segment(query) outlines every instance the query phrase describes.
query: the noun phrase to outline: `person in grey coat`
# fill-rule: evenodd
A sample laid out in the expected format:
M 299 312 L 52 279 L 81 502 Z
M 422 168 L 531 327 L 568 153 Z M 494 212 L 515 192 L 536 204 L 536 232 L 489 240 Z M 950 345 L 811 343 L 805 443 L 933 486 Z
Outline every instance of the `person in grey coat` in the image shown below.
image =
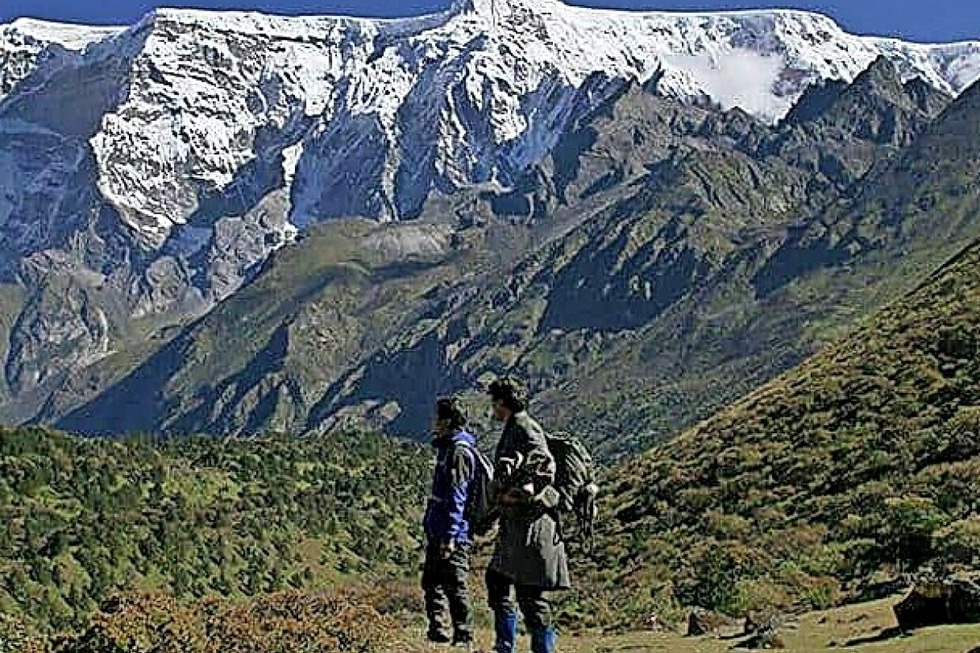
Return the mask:
M 545 596 L 546 592 L 569 589 L 570 585 L 567 556 L 558 518 L 559 495 L 553 486 L 556 470 L 555 461 L 548 447 L 544 431 L 527 413 L 527 392 L 519 381 L 505 378 L 494 382 L 489 389 L 495 418 L 505 424 L 495 457 L 495 475 L 492 493 L 500 515 L 500 526 L 491 563 L 486 576 L 489 604 L 494 614 L 496 653 L 516 653 L 517 616 L 511 597 L 512 591 L 516 591 L 517 601 L 531 635 L 533 653 L 554 653 L 556 642 L 550 603 Z

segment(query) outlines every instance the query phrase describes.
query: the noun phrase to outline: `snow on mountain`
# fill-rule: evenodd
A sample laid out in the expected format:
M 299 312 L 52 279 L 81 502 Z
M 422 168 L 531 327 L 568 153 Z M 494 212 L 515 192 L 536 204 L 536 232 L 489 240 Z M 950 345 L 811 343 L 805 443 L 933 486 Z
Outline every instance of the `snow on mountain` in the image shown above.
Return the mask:
M 432 193 L 448 194 L 476 183 L 505 187 L 552 148 L 567 126 L 632 80 L 658 79 L 658 89 L 676 97 L 740 107 L 771 121 L 783 115 L 811 82 L 828 78 L 851 80 L 883 53 L 908 77 L 919 76 L 944 91 L 958 93 L 980 76 L 980 43 L 925 45 L 847 34 L 827 17 L 788 10 L 712 14 L 609 11 L 572 7 L 555 0 L 456 0 L 448 10 L 430 16 L 391 20 L 344 17 L 280 17 L 249 13 L 157 9 L 129 28 L 100 28 L 19 20 L 0 27 L 0 280 L 22 282 L 31 297 L 13 330 L 4 379 L 14 394 L 28 392 L 113 351 L 115 335 L 133 323 L 182 324 L 234 293 L 269 256 L 317 221 L 354 216 L 390 222 L 416 216 Z M 405 252 L 406 244 L 383 242 L 377 246 Z M 436 247 L 439 240 L 422 239 L 412 247 Z
M 353 216 L 389 221 L 416 216 L 429 196 L 484 182 L 505 186 L 551 149 L 569 123 L 595 107 L 627 81 L 657 78 L 664 94 L 740 107 L 771 121 L 781 117 L 811 82 L 830 78 L 851 80 L 883 53 L 908 77 L 919 76 L 946 92 L 958 93 L 980 76 L 980 43 L 925 45 L 847 34 L 828 17 L 793 11 L 754 11 L 711 14 L 613 11 L 572 7 L 555 0 L 456 0 L 447 11 L 424 17 L 390 20 L 343 17 L 282 17 L 248 13 L 158 9 L 130 28 L 94 28 L 21 20 L 0 27 L 0 276 L 42 280 L 51 269 L 71 269 L 75 279 L 101 279 L 118 291 L 131 317 L 178 311 L 198 313 L 232 293 L 266 257 L 316 221 Z M 30 348 L 44 348 L 44 328 L 33 328 Z
M 82 66 L 98 67 L 98 60 L 118 56 L 128 61 L 129 79 L 119 80 L 124 101 L 104 116 L 91 144 L 98 163 L 98 188 L 145 248 L 162 248 L 177 227 L 195 219 L 204 196 L 213 196 L 241 184 L 242 169 L 255 163 L 302 153 L 290 166 L 294 221 L 302 226 L 319 219 L 355 215 L 387 220 L 413 215 L 433 189 L 448 190 L 474 182 L 503 181 L 544 154 L 576 111 L 586 110 L 578 91 L 592 75 L 645 80 L 660 71 L 662 92 L 684 97 L 706 97 L 774 121 L 784 114 L 807 85 L 818 79 L 852 79 L 882 53 L 896 61 L 906 76 L 920 76 L 945 91 L 957 93 L 980 76 L 980 43 L 933 46 L 849 35 L 825 16 L 792 11 L 755 11 L 712 14 L 624 12 L 573 7 L 554 0 L 457 0 L 448 12 L 414 19 L 376 20 L 339 17 L 289 17 L 158 9 L 128 31 L 18 21 L 0 30 L 3 51 L 20 48 L 19 68 L 0 82 L 8 90 L 51 44 L 84 52 Z M 601 91 L 585 104 L 603 99 Z
M 121 32 L 125 28 L 119 27 L 103 27 L 35 20 L 28 18 L 22 18 L 14 21 L 8 27 L 12 30 L 42 43 L 60 45 L 66 49 L 80 51 L 90 44 L 104 39 L 111 35 Z
M 0 101 L 10 92 L 16 84 L 31 74 L 37 67 L 43 54 L 47 53 L 53 57 L 83 50 L 90 44 L 104 39 L 121 31 L 121 28 L 104 28 L 46 22 L 28 19 L 19 19 L 9 24 L 0 26 Z M 57 52 L 48 52 L 52 45 Z

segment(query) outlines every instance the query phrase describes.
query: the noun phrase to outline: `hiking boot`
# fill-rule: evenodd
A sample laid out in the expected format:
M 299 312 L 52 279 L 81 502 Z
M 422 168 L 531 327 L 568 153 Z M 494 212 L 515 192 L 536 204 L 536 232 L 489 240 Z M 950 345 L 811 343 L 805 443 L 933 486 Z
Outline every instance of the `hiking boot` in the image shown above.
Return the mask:
M 467 632 L 457 632 L 453 638 L 451 647 L 463 650 L 472 651 L 473 649 L 473 638 L 471 634 Z

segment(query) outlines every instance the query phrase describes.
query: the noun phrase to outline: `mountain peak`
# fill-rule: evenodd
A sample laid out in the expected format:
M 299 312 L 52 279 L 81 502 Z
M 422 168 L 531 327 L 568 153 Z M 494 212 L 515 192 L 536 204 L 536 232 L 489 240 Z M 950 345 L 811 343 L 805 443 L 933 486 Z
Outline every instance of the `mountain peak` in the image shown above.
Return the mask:
M 859 88 L 870 90 L 886 91 L 892 93 L 900 93 L 903 88 L 902 78 L 896 65 L 887 57 L 883 55 L 879 55 L 866 70 L 859 74 L 855 80 L 853 86 Z
M 46 21 L 29 18 L 19 18 L 6 25 L 0 24 L 0 33 L 6 28 L 45 44 L 57 44 L 69 50 L 81 50 L 91 44 L 123 31 L 123 27 L 101 26 L 91 26 L 79 24 Z
M 812 86 L 804 92 L 796 106 L 787 114 L 784 123 L 797 125 L 818 122 L 854 125 L 854 121 L 866 120 L 869 116 L 877 114 L 879 119 L 891 121 L 897 108 L 910 117 L 920 114 L 920 119 L 931 119 L 949 102 L 950 97 L 942 91 L 916 77 L 905 83 L 896 63 L 885 56 L 879 56 L 849 84 L 838 80 L 829 80 Z
M 514 13 L 519 10 L 538 11 L 557 8 L 565 6 L 563 2 L 555 0 L 454 0 L 451 12 L 462 14 L 476 14 L 492 18 L 506 16 Z

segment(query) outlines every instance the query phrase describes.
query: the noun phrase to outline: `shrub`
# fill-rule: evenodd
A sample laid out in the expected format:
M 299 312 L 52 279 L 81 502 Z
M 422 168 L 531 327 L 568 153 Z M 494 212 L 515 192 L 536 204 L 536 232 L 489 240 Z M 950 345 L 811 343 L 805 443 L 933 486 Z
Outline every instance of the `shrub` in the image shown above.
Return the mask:
M 934 552 L 932 548 L 933 534 L 948 522 L 948 516 L 938 508 L 932 500 L 913 496 L 911 497 L 892 498 L 885 501 L 884 510 L 879 524 L 878 539 L 886 554 L 892 557 L 900 567 L 915 567 L 933 557 Z
M 788 608 L 792 603 L 792 599 L 785 587 L 769 579 L 762 578 L 760 579 L 746 579 L 736 583 L 735 590 L 734 614 L 741 615 L 747 615 L 754 612 L 765 611 L 774 608 Z
M 0 653 L 44 653 L 47 649 L 40 637 L 23 619 L 10 614 L 0 613 Z
M 980 516 L 975 515 L 966 519 L 955 522 L 937 531 L 933 537 L 933 546 L 941 558 L 948 563 L 959 564 L 973 566 L 980 564 Z
M 57 653 L 380 653 L 387 647 L 392 624 L 370 607 L 343 596 L 294 592 L 283 592 L 239 603 L 212 598 L 182 605 L 172 597 L 160 594 L 143 594 L 120 597 L 108 602 L 82 633 L 57 643 Z

